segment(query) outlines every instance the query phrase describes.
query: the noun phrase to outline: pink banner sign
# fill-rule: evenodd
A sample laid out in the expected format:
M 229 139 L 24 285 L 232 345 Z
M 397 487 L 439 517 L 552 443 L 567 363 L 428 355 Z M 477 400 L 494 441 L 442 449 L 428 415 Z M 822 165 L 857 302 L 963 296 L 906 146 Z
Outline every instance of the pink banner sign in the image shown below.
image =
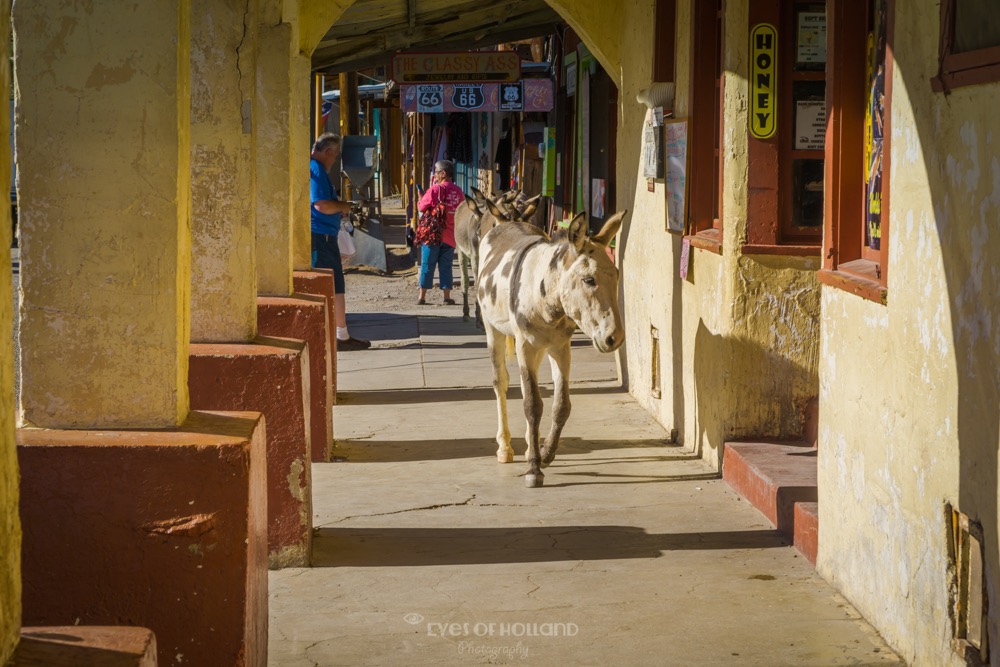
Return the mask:
M 517 108 L 513 98 L 515 92 L 513 88 L 505 90 L 505 99 L 501 99 L 500 92 L 501 84 L 493 83 L 472 84 L 456 83 L 401 85 L 402 109 L 407 112 L 473 112 L 480 111 L 489 112 Z M 518 88 L 516 92 L 523 95 L 521 102 L 523 112 L 542 112 L 551 111 L 554 107 L 554 93 L 553 84 L 550 79 L 523 79 L 523 94 Z

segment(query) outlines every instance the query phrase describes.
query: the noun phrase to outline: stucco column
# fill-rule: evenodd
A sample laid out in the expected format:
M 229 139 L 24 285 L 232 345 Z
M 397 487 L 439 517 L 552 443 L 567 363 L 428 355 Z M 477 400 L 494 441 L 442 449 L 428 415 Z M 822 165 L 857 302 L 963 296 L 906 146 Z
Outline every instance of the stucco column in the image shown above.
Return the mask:
M 0 664 L 6 664 L 17 642 L 21 615 L 20 547 L 21 541 L 18 511 L 18 479 L 14 425 L 14 393 L 13 346 L 10 334 L 0 337 Z M 11 259 L 11 223 L 9 206 L 2 206 L 0 212 L 0 310 L 0 327 L 5 332 L 13 331 L 13 305 Z M 10 54 L 10 0 L 0 0 L 0 61 L 6 62 Z M 0 142 L 0 182 L 10 182 L 11 153 L 7 142 Z M 9 69 L 3 67 L 0 71 L 0 97 L 8 100 L 10 92 Z M 4 107 L 0 112 L 0 136 L 9 136 L 10 120 L 8 109 Z
M 291 62 L 291 107 L 292 111 L 290 127 L 292 155 L 290 164 L 293 249 L 292 263 L 295 270 L 311 270 L 311 228 L 309 174 L 309 156 L 313 140 L 310 120 L 311 110 L 311 58 L 295 52 Z
M 191 50 L 191 195 L 192 253 L 191 331 L 192 342 L 247 342 L 256 335 L 256 274 L 255 270 L 256 196 L 252 108 L 255 89 L 255 47 L 257 23 L 254 0 L 202 0 L 192 5 Z
M 189 0 L 148 0 L 126 3 L 68 3 L 57 0 L 18 1 L 12 13 L 16 38 L 17 122 L 21 240 L 21 423 L 50 428 L 158 428 L 179 426 L 188 414 L 187 369 L 190 281 L 190 179 Z
M 260 25 L 258 40 L 257 83 L 254 111 L 256 118 L 256 161 L 258 182 L 267 185 L 258 192 L 256 229 L 257 251 L 257 288 L 260 295 L 289 296 L 292 290 L 292 189 L 294 147 L 290 128 L 293 114 L 291 90 L 293 85 L 292 62 L 293 30 L 289 24 Z M 302 161 L 307 161 L 309 146 L 299 147 L 303 155 L 294 155 Z

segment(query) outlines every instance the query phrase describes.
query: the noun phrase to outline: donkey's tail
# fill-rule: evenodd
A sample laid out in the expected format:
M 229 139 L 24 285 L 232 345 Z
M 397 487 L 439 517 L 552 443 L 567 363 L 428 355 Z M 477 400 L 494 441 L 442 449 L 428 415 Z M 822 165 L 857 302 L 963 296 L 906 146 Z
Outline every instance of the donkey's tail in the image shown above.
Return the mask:
M 510 359 L 516 357 L 515 343 L 513 335 L 506 338 L 506 358 Z

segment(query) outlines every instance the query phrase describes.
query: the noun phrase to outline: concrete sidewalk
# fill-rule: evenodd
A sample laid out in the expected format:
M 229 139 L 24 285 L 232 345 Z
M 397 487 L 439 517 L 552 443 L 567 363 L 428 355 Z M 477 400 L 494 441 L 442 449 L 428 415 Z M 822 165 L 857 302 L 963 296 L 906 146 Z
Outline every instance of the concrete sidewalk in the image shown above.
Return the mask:
M 495 461 L 496 412 L 484 338 L 471 324 L 461 322 L 460 307 L 426 307 L 410 313 L 351 315 L 351 332 L 374 341 L 373 350 L 339 354 L 339 402 L 334 411 L 337 462 L 313 466 L 316 539 L 312 567 L 270 573 L 270 666 L 527 664 L 534 665 L 902 665 L 873 630 L 754 509 L 732 492 L 715 471 L 668 441 L 663 428 L 616 386 L 614 358 L 597 354 L 582 337 L 573 349 L 573 409 L 556 462 L 547 469 L 544 488 L 526 489 L 520 477 L 527 467 L 522 458 L 503 466 Z M 515 452 L 524 453 L 524 423 L 519 390 L 513 387 L 509 404 Z M 542 390 L 548 409 L 552 390 Z

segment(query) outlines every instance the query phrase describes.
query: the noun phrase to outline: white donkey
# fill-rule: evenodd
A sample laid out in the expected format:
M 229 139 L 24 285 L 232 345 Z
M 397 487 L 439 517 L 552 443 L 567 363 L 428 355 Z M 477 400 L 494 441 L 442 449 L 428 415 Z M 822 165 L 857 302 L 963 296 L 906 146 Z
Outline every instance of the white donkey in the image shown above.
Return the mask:
M 534 213 L 540 200 L 540 195 L 529 199 L 518 191 L 510 191 L 491 200 L 483 193 L 476 188 L 472 188 L 474 197 L 466 196 L 465 202 L 457 208 L 455 215 L 455 234 L 459 257 L 463 303 L 463 320 L 468 320 L 470 315 L 469 297 L 470 275 L 470 266 L 474 276 L 478 273 L 479 259 L 479 247 L 482 237 L 498 223 L 514 220 L 528 221 Z M 477 326 L 483 328 L 479 303 L 475 303 L 475 317 Z
M 481 305 L 494 376 L 493 384 L 498 407 L 497 458 L 502 464 L 513 460 L 507 417 L 506 395 L 509 379 L 506 363 L 507 348 L 510 338 L 518 360 L 526 421 L 527 461 L 530 467 L 524 478 L 527 487 L 542 486 L 544 476 L 540 469 L 553 461 L 561 432 L 570 414 L 569 381 L 571 338 L 578 325 L 601 353 L 615 351 L 624 341 L 625 334 L 618 302 L 618 271 L 605 250 L 623 223 L 624 210 L 610 217 L 596 236 L 588 238 L 585 214 L 574 217 L 567 232 L 552 240 L 539 228 L 519 221 L 496 226 L 481 239 L 481 264 L 477 279 L 478 300 Z M 551 427 L 543 447 L 539 448 L 539 430 L 543 407 L 538 384 L 538 368 L 544 354 L 549 356 L 554 383 L 554 398 Z

